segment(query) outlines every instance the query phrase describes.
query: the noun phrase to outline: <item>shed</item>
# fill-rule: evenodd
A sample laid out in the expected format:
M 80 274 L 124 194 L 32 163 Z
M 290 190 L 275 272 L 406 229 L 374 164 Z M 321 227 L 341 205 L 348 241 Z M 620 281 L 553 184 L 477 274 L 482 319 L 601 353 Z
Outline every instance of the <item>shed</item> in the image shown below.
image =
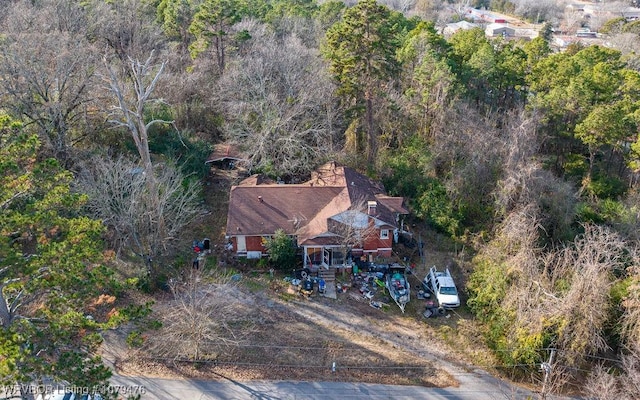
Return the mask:
M 220 143 L 214 145 L 214 149 L 205 162 L 205 164 L 211 165 L 213 164 L 218 166 L 227 167 L 224 169 L 228 169 L 234 165 L 239 163 L 243 163 L 247 161 L 247 159 L 237 146 L 229 143 Z

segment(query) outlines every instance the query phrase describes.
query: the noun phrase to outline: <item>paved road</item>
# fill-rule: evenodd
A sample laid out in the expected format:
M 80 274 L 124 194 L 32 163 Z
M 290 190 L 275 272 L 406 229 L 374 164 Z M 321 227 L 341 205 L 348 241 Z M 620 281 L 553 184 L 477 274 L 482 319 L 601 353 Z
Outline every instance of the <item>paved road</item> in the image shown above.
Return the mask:
M 355 400 L 361 399 L 380 400 L 418 400 L 422 399 L 437 400 L 470 400 L 525 399 L 538 397 L 533 394 L 520 389 L 516 390 L 489 385 L 485 387 L 464 385 L 459 388 L 429 388 L 414 386 L 401 386 L 359 383 L 279 381 L 262 381 L 240 382 L 230 380 L 212 381 L 115 376 L 111 384 L 134 389 L 143 388 L 145 393 L 141 400 L 171 400 L 175 399 L 196 400 L 222 399 L 227 400 L 328 400 L 336 399 Z

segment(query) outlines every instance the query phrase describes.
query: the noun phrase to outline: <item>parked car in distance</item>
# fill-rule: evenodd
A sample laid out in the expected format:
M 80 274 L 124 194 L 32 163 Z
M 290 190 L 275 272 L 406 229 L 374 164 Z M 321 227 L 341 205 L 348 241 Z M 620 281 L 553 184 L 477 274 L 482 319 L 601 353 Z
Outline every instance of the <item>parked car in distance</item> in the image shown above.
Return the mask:
M 424 289 L 433 292 L 440 306 L 446 308 L 456 308 L 460 306 L 460 301 L 457 289 L 454 281 L 448 269 L 444 271 L 438 271 L 435 266 L 432 266 L 422 282 Z

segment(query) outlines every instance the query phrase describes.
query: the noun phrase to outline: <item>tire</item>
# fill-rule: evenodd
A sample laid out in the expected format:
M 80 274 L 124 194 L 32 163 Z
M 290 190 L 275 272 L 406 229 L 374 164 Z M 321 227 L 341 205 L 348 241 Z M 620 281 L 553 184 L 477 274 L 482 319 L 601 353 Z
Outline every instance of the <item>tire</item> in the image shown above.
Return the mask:
M 308 268 L 304 268 L 301 272 L 300 274 L 302 279 L 305 280 L 310 276 L 310 270 Z
M 437 313 L 438 315 L 443 316 L 446 314 L 446 310 L 441 306 L 439 308 L 438 306 Z

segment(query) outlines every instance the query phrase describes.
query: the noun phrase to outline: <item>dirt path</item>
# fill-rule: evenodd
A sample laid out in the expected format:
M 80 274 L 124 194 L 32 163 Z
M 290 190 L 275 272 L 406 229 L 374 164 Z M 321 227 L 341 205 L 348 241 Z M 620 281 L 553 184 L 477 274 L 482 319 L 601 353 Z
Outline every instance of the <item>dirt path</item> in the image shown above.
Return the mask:
M 421 359 L 432 363 L 436 368 L 444 371 L 447 378 L 440 382 L 440 387 L 457 387 L 464 386 L 472 390 L 482 388 L 486 390 L 488 386 L 492 386 L 495 391 L 500 393 L 527 392 L 527 389 L 519 388 L 495 378 L 485 371 L 455 359 L 446 345 L 436 337 L 433 331 L 426 322 L 420 322 L 409 316 L 393 315 L 387 316 L 375 315 L 383 312 L 373 309 L 374 313 L 360 314 L 356 309 L 363 309 L 360 305 L 356 307 L 351 304 L 338 304 L 334 301 L 279 302 L 278 307 L 289 312 L 303 316 L 304 318 L 328 329 L 339 329 L 348 331 L 363 338 L 368 338 L 372 341 L 383 341 L 385 345 L 415 355 Z
M 280 368 L 277 361 L 267 368 L 194 365 L 161 364 L 143 361 L 139 353 L 133 352 L 123 343 L 126 334 L 111 330 L 106 338 L 105 357 L 120 375 L 137 376 L 218 380 L 222 377 L 243 381 L 259 379 L 272 380 L 337 381 L 414 385 L 443 388 L 452 387 L 462 390 L 502 393 L 528 393 L 522 389 L 514 387 L 493 377 L 486 372 L 466 364 L 452 355 L 447 345 L 441 341 L 427 320 L 421 321 L 412 316 L 402 315 L 395 310 L 382 311 L 370 307 L 367 302 L 355 300 L 347 294 L 334 300 L 319 297 L 308 300 L 284 300 L 268 290 L 254 294 L 255 306 L 264 310 L 267 319 L 277 315 L 283 324 L 272 321 L 267 329 L 256 337 L 256 342 L 264 344 L 277 344 L 283 353 L 294 346 L 313 346 L 320 345 L 354 352 L 353 357 L 342 357 L 337 353 L 321 361 L 329 365 L 334 356 L 337 361 L 337 373 L 332 373 L 327 369 L 310 371 L 302 369 Z M 392 363 L 425 365 L 424 369 L 406 374 L 405 378 L 385 370 L 371 372 L 357 371 L 342 372 L 343 365 L 353 365 L 355 358 L 366 358 L 370 364 L 377 360 L 386 365 Z M 307 359 L 303 352 L 297 364 L 313 365 L 316 361 L 316 356 L 309 354 Z M 251 360 L 251 355 L 239 355 L 241 361 Z

